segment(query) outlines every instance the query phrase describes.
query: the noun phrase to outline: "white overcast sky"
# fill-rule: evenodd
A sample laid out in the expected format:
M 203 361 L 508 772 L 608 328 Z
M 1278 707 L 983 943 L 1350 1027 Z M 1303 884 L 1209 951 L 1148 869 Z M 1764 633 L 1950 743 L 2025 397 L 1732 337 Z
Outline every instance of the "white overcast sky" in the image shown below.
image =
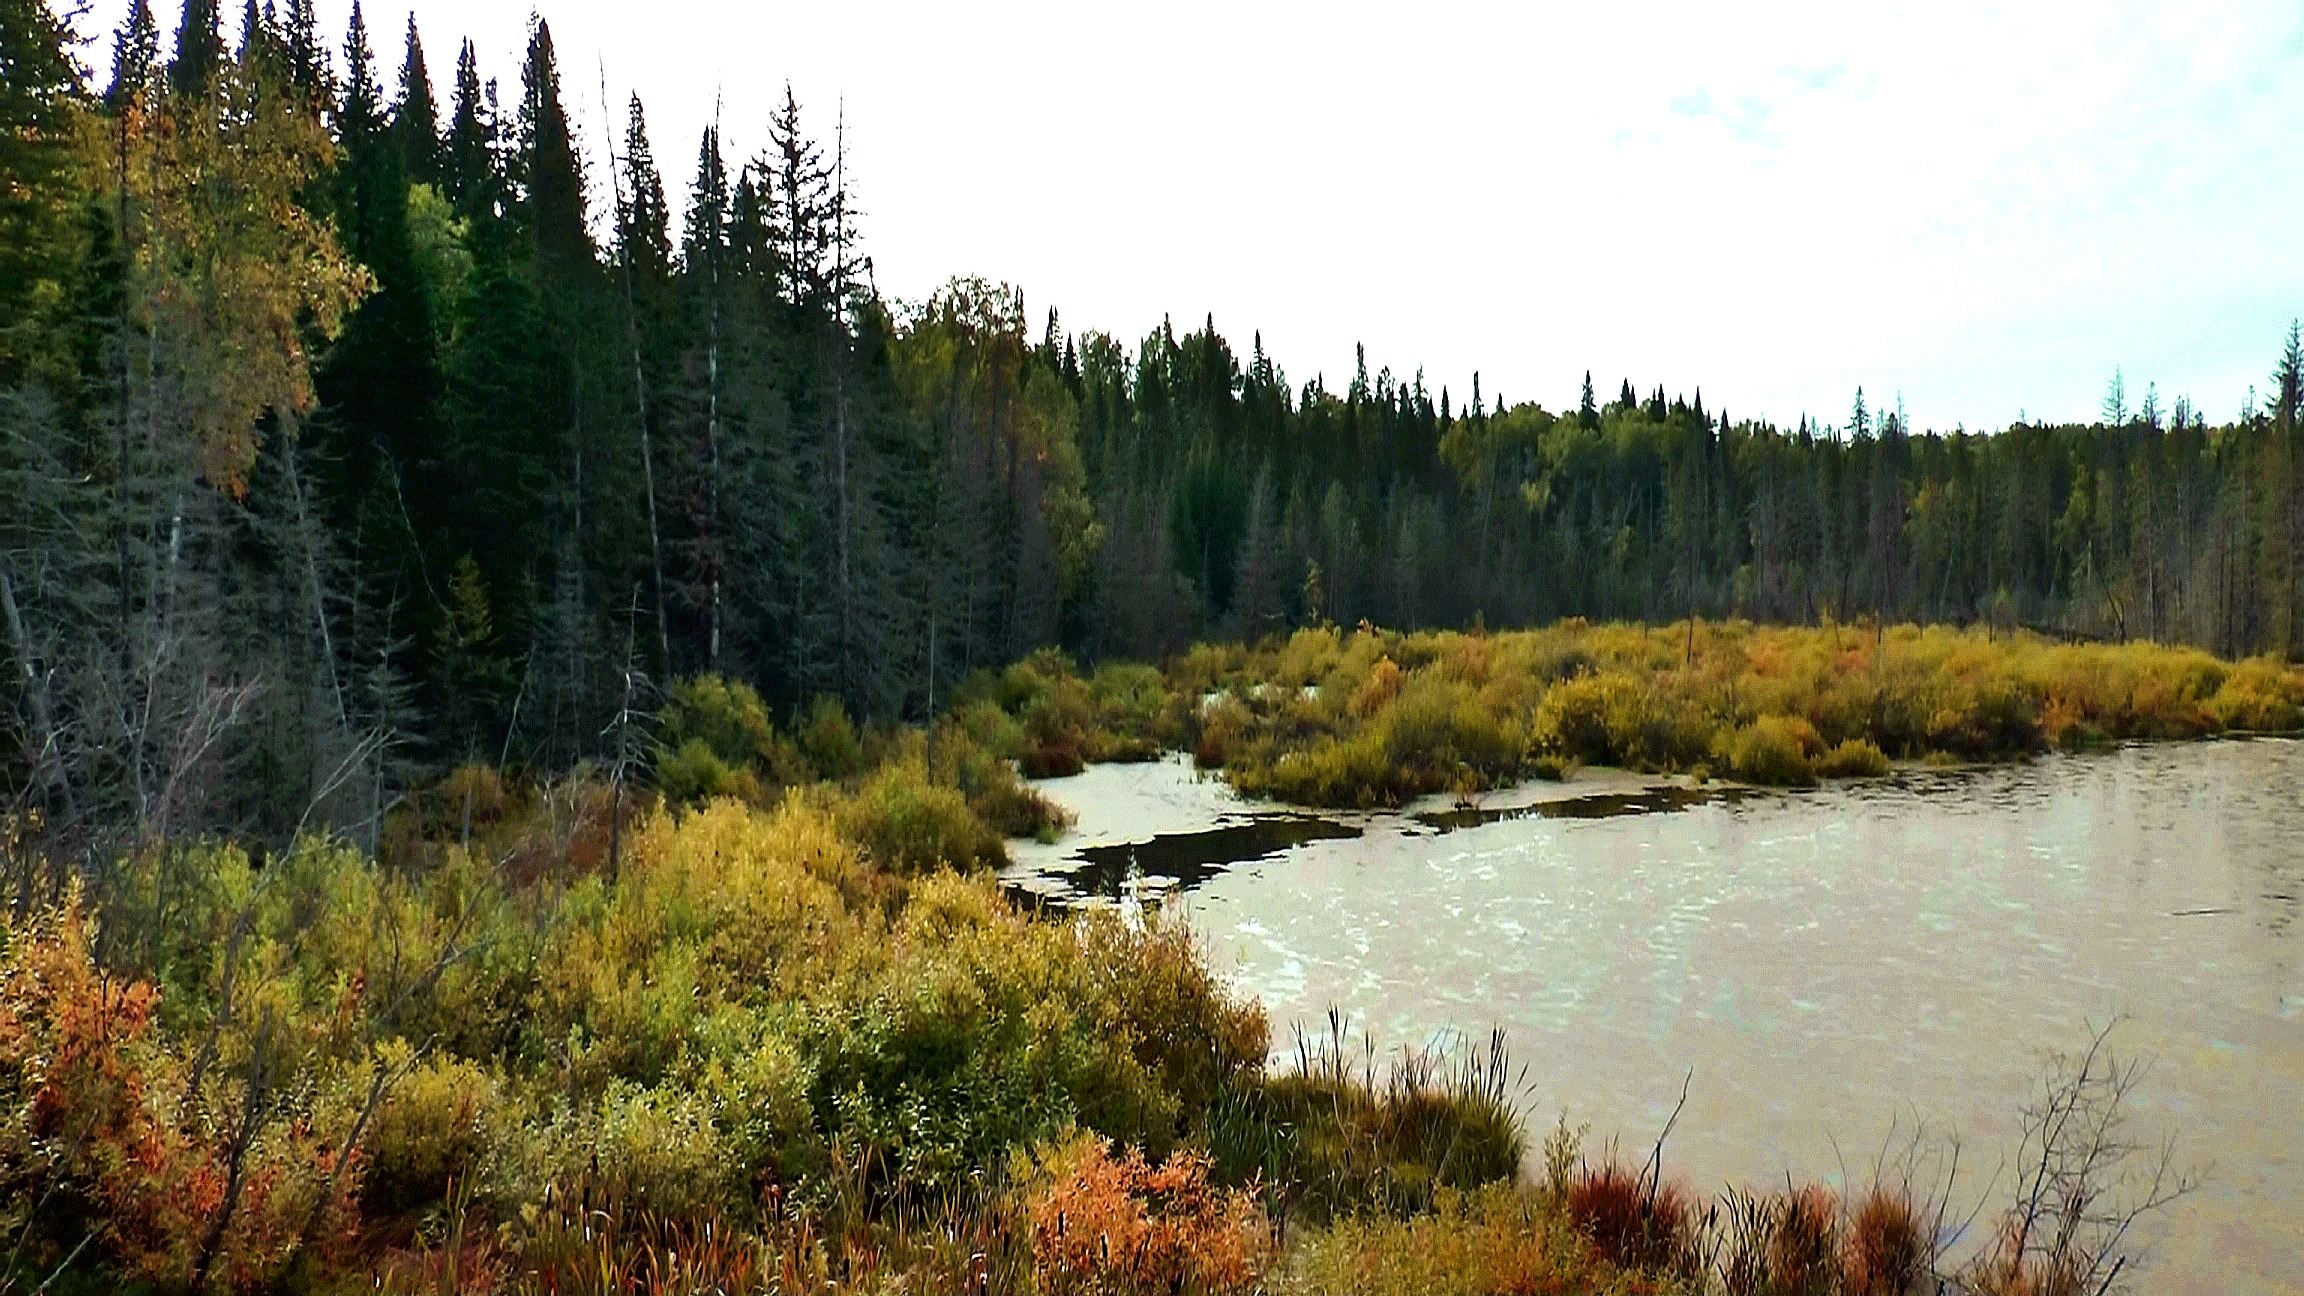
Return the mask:
M 1843 418 L 1859 383 L 1876 408 L 1902 398 L 1919 426 L 2091 418 L 2116 365 L 2136 400 L 2150 381 L 2226 420 L 2270 370 L 2289 319 L 2304 312 L 2304 0 L 2214 3 L 1616 4 L 946 3 L 545 0 L 569 103 L 597 163 L 601 64 L 620 122 L 625 93 L 641 93 L 668 179 L 684 186 L 717 92 L 732 152 L 752 154 L 787 80 L 824 137 L 844 101 L 852 178 L 883 291 L 910 300 L 963 273 L 1020 285 L 1036 322 L 1054 304 L 1067 326 L 1137 339 L 1170 314 L 1182 328 L 1209 313 L 1244 354 L 1254 329 L 1297 383 L 1323 371 L 1338 388 L 1363 341 L 1371 362 L 1463 392 L 1478 369 L 1487 392 L 1569 406 L 1588 367 L 1606 396 L 1621 380 L 1691 391 L 1736 416 Z M 530 0 L 413 0 L 435 83 L 444 96 L 464 36 L 514 102 Z M 397 68 L 409 0 L 371 0 L 365 14 L 387 79 Z M 83 27 L 109 31 L 123 0 L 97 0 Z M 320 0 L 322 19 L 339 35 L 351 0 Z M 109 35 L 87 57 L 107 64 Z

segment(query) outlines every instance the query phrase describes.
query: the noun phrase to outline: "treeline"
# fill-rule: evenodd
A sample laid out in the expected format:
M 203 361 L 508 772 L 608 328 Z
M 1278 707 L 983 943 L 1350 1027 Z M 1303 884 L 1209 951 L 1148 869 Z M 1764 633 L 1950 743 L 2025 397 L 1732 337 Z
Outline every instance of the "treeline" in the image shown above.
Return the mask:
M 2304 481 L 2296 423 L 2304 361 L 2293 329 L 2264 405 L 2215 428 L 2185 404 L 2112 397 L 2098 425 L 1921 435 L 1861 400 L 1841 427 L 1740 422 L 1657 389 L 1557 412 L 1359 367 L 1342 389 L 1291 382 L 1256 338 L 1244 360 L 1210 322 L 1181 335 L 1167 322 L 1136 345 L 1032 318 L 1015 291 L 965 280 L 912 307 L 877 293 L 844 179 L 844 141 L 810 135 L 789 93 L 748 160 L 705 131 L 690 192 L 669 194 L 636 97 L 615 137 L 586 149 L 571 130 L 549 26 L 536 22 L 516 93 L 483 81 L 468 41 L 440 95 L 413 23 L 388 80 L 356 7 L 342 41 L 318 32 L 309 0 L 248 11 L 228 42 L 214 0 L 191 0 L 170 42 L 139 0 L 94 86 L 42 0 L 0 0 L 9 60 L 0 117 L 0 593 L 8 790 L 53 832 L 225 830 L 279 842 L 318 823 L 368 831 L 409 781 L 471 760 L 544 769 L 643 760 L 648 715 L 671 680 L 707 672 L 749 681 L 785 715 L 830 696 L 860 719 L 920 719 L 971 673 L 1055 644 L 1087 658 L 1163 656 L 1198 638 L 1254 638 L 1308 624 L 1519 625 L 1558 617 L 1977 620 L 2255 653 L 2304 654 Z

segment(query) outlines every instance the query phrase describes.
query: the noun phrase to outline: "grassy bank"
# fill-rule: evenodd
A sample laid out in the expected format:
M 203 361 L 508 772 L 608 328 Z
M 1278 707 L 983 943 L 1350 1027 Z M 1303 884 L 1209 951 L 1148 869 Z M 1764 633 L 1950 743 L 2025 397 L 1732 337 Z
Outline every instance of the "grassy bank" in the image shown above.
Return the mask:
M 2185 739 L 2230 732 L 2291 731 L 2304 724 L 2304 671 L 2265 658 L 2228 664 L 2199 651 L 2145 644 L 2088 645 L 1941 627 L 1759 627 L 1744 623 L 1685 623 L 1653 628 L 1568 621 L 1542 630 L 1489 634 L 1308 630 L 1253 646 L 1200 646 L 1170 663 L 1163 676 L 1174 698 L 1172 739 L 1247 794 L 1318 806 L 1391 806 L 1430 792 L 1470 792 L 1530 777 L 1566 777 L 1581 763 L 1784 785 L 1887 772 L 1890 760 L 1985 761 L 2129 739 Z
M 0 1239 L 11 1291 L 63 1272 L 61 1290 L 370 1290 L 691 1290 L 680 1265 L 722 1268 L 704 1287 L 961 1290 L 997 1260 L 1002 1290 L 1059 1290 L 1028 1276 L 1080 1266 L 1080 1220 L 1108 1233 L 1149 1209 L 1189 1244 L 1194 1284 L 1231 1291 L 1265 1270 L 1272 1218 L 1428 1208 L 1437 1194 L 1512 1175 L 1521 1136 L 1498 1091 L 1445 1067 L 1363 1076 L 1335 1068 L 1269 1069 L 1262 1010 L 1223 989 L 1184 930 L 1096 916 L 1043 921 L 1004 901 L 956 824 L 973 820 L 967 796 L 919 776 L 911 735 L 852 781 L 797 788 L 766 809 L 725 797 L 681 811 L 644 805 L 595 780 L 517 792 L 474 770 L 438 791 L 438 834 L 404 821 L 392 864 L 318 840 L 262 861 L 227 846 L 155 850 L 122 866 L 97 906 L 74 875 L 15 858 L 21 900 L 0 956 Z M 912 854 L 949 848 L 964 872 Z
M 1849 1186 L 1701 1195 L 1648 1164 L 1585 1155 L 1581 1135 L 1559 1127 L 1532 1157 L 1502 1042 L 1447 1060 L 1356 1045 L 1341 1025 L 1275 1067 L 1261 1010 L 1224 989 L 1184 930 L 1097 914 L 1051 920 L 1016 912 L 981 874 L 880 868 L 819 789 L 762 811 L 723 797 L 695 810 L 645 809 L 606 847 L 596 788 L 551 788 L 518 831 L 499 820 L 489 856 L 448 841 L 430 865 L 387 864 L 316 840 L 261 862 L 229 847 L 153 851 L 131 862 L 98 911 L 78 879 L 16 863 L 19 901 L 0 945 L 0 1290 L 639 1294 L 848 1292 L 1121 1293 L 1922 1292 L 1943 1276 L 1976 1293 L 2079 1292 L 2098 1262 L 2005 1221 L 1981 1261 L 1946 1271 L 1942 1200 L 1906 1169 Z M 2018 1191 L 2017 1221 L 2100 1195 L 2093 1181 Z M 2060 1147 L 2042 1163 L 2119 1169 L 2119 1158 Z
M 676 800 L 728 794 L 766 805 L 787 787 L 872 776 L 887 818 L 925 824 L 933 787 L 955 795 L 987 831 L 947 849 L 995 859 L 998 836 L 1048 836 L 1063 828 L 1062 813 L 1018 779 L 1068 776 L 1090 763 L 1144 760 L 1179 749 L 1247 795 L 1321 807 L 1388 808 L 1431 793 L 1471 793 L 1531 778 L 1569 778 L 1584 764 L 1784 786 L 1887 773 L 1893 761 L 1983 762 L 2129 740 L 2171 740 L 2304 729 L 2304 669 L 2266 657 L 2229 663 L 2197 650 L 2150 644 L 2063 644 L 2030 634 L 1944 627 L 1766 627 L 1740 622 L 1636 626 L 1568 621 L 1538 630 L 1489 633 L 1309 629 L 1252 644 L 1201 644 L 1158 667 L 1110 662 L 1085 671 L 1054 651 L 969 679 L 932 730 L 858 733 L 835 704 L 821 701 L 779 732 L 747 690 L 708 679 L 680 684 L 665 711 L 655 782 Z M 935 859 L 937 852 L 868 833 L 884 858 Z

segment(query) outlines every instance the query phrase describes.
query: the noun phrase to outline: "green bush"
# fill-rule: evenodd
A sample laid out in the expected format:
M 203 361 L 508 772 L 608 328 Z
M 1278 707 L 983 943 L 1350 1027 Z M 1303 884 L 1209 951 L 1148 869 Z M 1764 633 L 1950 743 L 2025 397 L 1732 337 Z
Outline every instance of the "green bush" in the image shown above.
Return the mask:
M 963 870 L 996 868 L 1008 862 L 1002 838 L 975 815 L 959 790 L 931 783 L 918 763 L 888 765 L 869 778 L 856 794 L 839 800 L 834 816 L 842 832 L 862 846 L 873 861 L 897 874 L 920 874 L 943 866 Z
M 725 1145 L 714 1105 L 707 1093 L 682 1085 L 643 1086 L 617 1080 L 590 1112 L 565 1112 L 544 1138 L 559 1150 L 553 1180 L 560 1188 L 613 1202 L 628 1209 L 668 1219 L 700 1219 L 739 1213 L 749 1203 L 749 1167 Z
M 1808 786 L 1816 783 L 1817 773 L 1814 759 L 1822 744 L 1813 727 L 1798 717 L 1764 716 L 1718 738 L 1716 752 L 1722 764 L 1738 778 L 1751 783 L 1776 786 Z
M 1815 762 L 1815 773 L 1821 778 L 1852 778 L 1885 776 L 1891 769 L 1890 762 L 1877 746 L 1865 739 L 1849 739 L 1836 745 Z
M 811 704 L 796 733 L 796 743 L 817 778 L 829 781 L 841 781 L 864 772 L 866 767 L 864 747 L 854 724 L 838 699 L 820 694 Z
M 750 685 L 709 674 L 678 680 L 657 717 L 658 748 L 655 760 L 655 782 L 675 802 L 694 802 L 718 796 L 731 796 L 758 803 L 772 790 L 807 781 L 812 775 L 799 750 L 777 733 L 764 703 Z
M 365 1209 L 388 1217 L 424 1208 L 446 1197 L 453 1182 L 470 1174 L 485 1152 L 488 1140 L 503 1133 L 492 1126 L 500 1104 L 495 1080 L 472 1061 L 454 1057 L 432 1057 L 417 1065 L 386 1092 L 363 1139 L 362 1203 Z M 387 1065 L 402 1065 L 399 1058 L 388 1058 Z

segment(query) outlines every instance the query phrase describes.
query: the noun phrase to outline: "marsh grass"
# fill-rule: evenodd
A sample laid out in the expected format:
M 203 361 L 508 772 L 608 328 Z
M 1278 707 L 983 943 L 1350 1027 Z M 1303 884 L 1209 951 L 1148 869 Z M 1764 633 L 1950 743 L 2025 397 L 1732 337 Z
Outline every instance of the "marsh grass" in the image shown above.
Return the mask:
M 1338 808 L 1392 806 L 1435 792 L 1465 793 L 1529 777 L 1559 777 L 1583 763 L 1652 772 L 1720 774 L 1751 783 L 1802 786 L 1820 779 L 1879 776 L 1895 760 L 1950 762 L 2003 759 L 2109 742 L 2192 738 L 2231 732 L 2289 732 L 2304 724 L 2304 670 L 2265 658 L 2229 664 L 2196 650 L 2152 644 L 2064 644 L 2029 635 L 1946 627 L 1764 627 L 1742 622 L 1684 622 L 1659 628 L 1568 621 L 1538 630 L 1498 633 L 1306 630 L 1251 646 L 1200 646 L 1169 663 L 1169 687 L 1201 704 L 1180 710 L 1180 744 L 1246 794 Z
M 1404 1047 L 1385 1058 L 1367 1036 L 1354 1040 L 1342 1015 L 1331 1012 L 1324 1037 L 1298 1033 L 1291 1063 L 1285 1070 L 1237 1089 L 1212 1113 L 1208 1137 L 1219 1168 L 1231 1179 L 1266 1183 L 1282 1221 L 1320 1222 L 1363 1211 L 1407 1215 L 1430 1209 L 1440 1193 L 1514 1180 L 1526 1149 L 1517 1107 L 1525 1083 L 1500 1034 L 1454 1055 Z

